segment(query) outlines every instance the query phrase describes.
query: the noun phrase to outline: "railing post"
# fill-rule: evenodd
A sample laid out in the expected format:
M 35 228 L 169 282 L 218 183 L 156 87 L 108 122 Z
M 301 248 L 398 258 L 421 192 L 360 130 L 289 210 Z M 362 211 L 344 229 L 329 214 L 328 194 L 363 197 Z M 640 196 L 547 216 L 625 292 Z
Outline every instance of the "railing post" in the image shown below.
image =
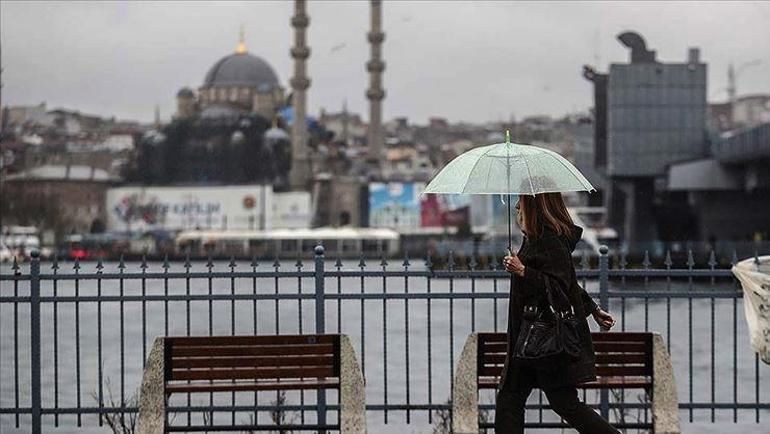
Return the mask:
M 316 334 L 325 334 L 325 283 L 324 266 L 325 259 L 323 246 L 320 244 L 314 248 L 315 260 L 315 330 Z M 326 425 L 326 391 L 320 388 L 317 392 L 317 421 L 319 425 Z M 325 433 L 325 430 L 320 430 L 321 433 Z
M 606 311 L 608 310 L 608 281 L 609 261 L 608 254 L 609 248 L 605 245 L 601 245 L 599 248 L 599 291 L 601 308 Z
M 608 283 L 609 261 L 608 254 L 609 248 L 605 245 L 601 245 L 599 248 L 599 289 L 600 305 L 603 310 L 608 311 Z M 609 417 L 609 391 L 606 389 L 600 389 L 600 413 L 607 421 Z M 603 328 L 601 331 L 605 331 Z
M 314 248 L 315 258 L 315 322 L 316 320 L 315 331 L 317 334 L 321 334 L 325 333 L 325 293 L 324 270 L 324 263 L 325 259 L 323 246 L 319 244 Z
M 41 343 L 40 332 L 40 265 L 39 252 L 35 250 L 31 253 L 30 274 L 30 355 L 31 359 L 30 363 L 31 371 L 31 398 L 32 434 L 41 434 L 41 351 L 40 347 Z

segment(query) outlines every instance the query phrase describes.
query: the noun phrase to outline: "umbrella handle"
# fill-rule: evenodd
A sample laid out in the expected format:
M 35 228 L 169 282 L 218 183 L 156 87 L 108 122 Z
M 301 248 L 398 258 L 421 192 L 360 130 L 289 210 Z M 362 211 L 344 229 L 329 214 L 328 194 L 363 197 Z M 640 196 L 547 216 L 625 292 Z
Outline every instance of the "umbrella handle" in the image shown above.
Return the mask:
M 508 205 L 508 246 L 507 248 L 510 256 L 512 256 L 512 238 L 511 217 L 511 196 L 509 193 L 507 199 Z

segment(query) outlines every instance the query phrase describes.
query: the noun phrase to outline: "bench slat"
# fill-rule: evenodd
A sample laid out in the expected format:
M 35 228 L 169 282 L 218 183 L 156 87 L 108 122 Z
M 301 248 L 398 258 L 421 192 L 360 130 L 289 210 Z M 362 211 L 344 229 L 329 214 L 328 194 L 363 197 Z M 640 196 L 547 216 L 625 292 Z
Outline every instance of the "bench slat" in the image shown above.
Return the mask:
M 647 356 L 643 353 L 598 353 L 596 356 L 596 364 L 645 364 L 647 361 Z
M 235 356 L 213 357 L 176 357 L 172 358 L 171 363 L 172 369 L 206 368 L 210 367 L 214 368 L 221 367 L 287 367 L 291 366 L 295 367 L 304 366 L 332 366 L 335 358 L 331 355 L 305 355 L 303 356 Z
M 507 338 L 505 333 L 495 332 L 482 332 L 478 334 L 479 342 L 506 342 Z
M 606 377 L 599 377 L 597 381 L 584 383 L 577 386 L 578 388 L 591 389 L 616 388 L 620 389 L 633 388 L 647 388 L 652 386 L 652 378 L 641 376 L 636 377 L 622 376 L 624 377 L 610 376 Z
M 286 345 L 331 344 L 335 343 L 339 337 L 338 335 L 283 335 L 265 336 L 243 335 L 237 335 L 235 336 L 196 336 L 166 337 L 166 342 L 173 346 L 191 346 L 242 345 Z
M 577 385 L 577 389 L 631 389 L 648 388 L 652 386 L 652 380 L 647 377 L 599 377 L 597 381 L 584 383 Z M 499 385 L 500 377 L 481 377 L 478 381 L 478 387 L 481 389 L 494 389 Z
M 484 377 L 491 376 L 496 377 L 500 376 L 502 372 L 503 366 L 490 365 L 486 365 L 478 368 L 478 375 Z
M 170 380 L 206 380 L 229 379 L 270 379 L 335 377 L 333 366 L 307 366 L 305 367 L 290 367 L 284 368 L 280 367 L 268 368 L 206 369 L 192 369 L 182 370 L 176 369 L 172 370 Z
M 601 341 L 624 342 L 647 342 L 650 338 L 649 333 L 643 332 L 603 332 L 599 333 L 592 333 L 591 336 L 593 341 Z
M 646 353 L 649 347 L 643 342 L 619 342 L 615 341 L 611 342 L 595 341 L 593 343 L 595 353 L 609 352 L 620 353 Z
M 642 376 L 649 375 L 650 371 L 644 366 L 617 366 L 597 365 L 596 368 L 597 372 L 597 376 Z
M 478 346 L 479 350 L 484 353 L 507 353 L 507 342 L 486 342 Z
M 284 381 L 277 382 L 273 381 L 268 382 L 210 383 L 199 383 L 167 384 L 165 390 L 166 394 L 181 393 L 225 392 L 238 391 L 284 390 L 291 390 L 306 389 L 310 390 L 323 389 L 339 389 L 339 379 L 325 378 L 323 379 Z
M 181 347 L 171 346 L 170 353 L 172 358 L 180 356 L 188 357 L 191 356 L 211 356 L 215 355 L 226 356 L 237 356 L 242 355 L 247 356 L 251 355 L 255 356 L 266 355 L 298 355 L 321 354 L 334 354 L 334 345 L 330 344 L 309 344 L 307 345 L 280 345 L 258 346 L 183 346 Z
M 484 365 L 488 365 L 503 364 L 506 358 L 506 353 L 493 353 L 489 354 L 483 354 L 483 361 Z

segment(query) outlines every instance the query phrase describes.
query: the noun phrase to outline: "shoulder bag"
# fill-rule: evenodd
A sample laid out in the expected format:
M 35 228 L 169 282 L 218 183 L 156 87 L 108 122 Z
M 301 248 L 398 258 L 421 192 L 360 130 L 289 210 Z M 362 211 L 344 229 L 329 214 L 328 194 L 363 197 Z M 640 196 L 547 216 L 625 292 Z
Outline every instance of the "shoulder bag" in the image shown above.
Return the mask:
M 517 341 L 514 347 L 513 356 L 519 359 L 533 361 L 540 361 L 557 358 L 578 359 L 580 354 L 579 320 L 575 317 L 574 309 L 566 296 L 560 289 L 555 288 L 559 295 L 566 303 L 569 309 L 560 308 L 555 304 L 550 279 L 547 275 L 543 275 L 548 304 L 551 314 L 544 317 L 543 312 L 538 312 L 537 306 L 525 306 Z

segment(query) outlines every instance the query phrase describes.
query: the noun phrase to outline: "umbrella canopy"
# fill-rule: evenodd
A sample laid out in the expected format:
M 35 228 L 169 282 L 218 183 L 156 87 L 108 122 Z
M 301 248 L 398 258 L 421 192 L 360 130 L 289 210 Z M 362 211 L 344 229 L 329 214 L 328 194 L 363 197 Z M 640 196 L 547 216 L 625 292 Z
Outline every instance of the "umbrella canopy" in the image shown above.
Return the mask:
M 588 191 L 595 190 L 588 180 L 567 160 L 555 152 L 536 146 L 512 143 L 507 132 L 505 142 L 471 149 L 457 157 L 445 166 L 428 184 L 423 193 L 456 194 L 523 194 L 532 195 L 549 192 Z
M 510 141 L 510 133 L 506 130 L 506 142 L 475 148 L 460 155 L 446 165 L 431 181 L 422 193 L 453 194 L 495 194 L 508 195 L 508 251 L 511 255 L 511 204 L 510 195 L 515 194 L 535 195 L 541 193 L 579 191 L 595 191 L 595 189 L 576 167 L 557 153 L 546 149 L 530 145 L 517 144 Z

